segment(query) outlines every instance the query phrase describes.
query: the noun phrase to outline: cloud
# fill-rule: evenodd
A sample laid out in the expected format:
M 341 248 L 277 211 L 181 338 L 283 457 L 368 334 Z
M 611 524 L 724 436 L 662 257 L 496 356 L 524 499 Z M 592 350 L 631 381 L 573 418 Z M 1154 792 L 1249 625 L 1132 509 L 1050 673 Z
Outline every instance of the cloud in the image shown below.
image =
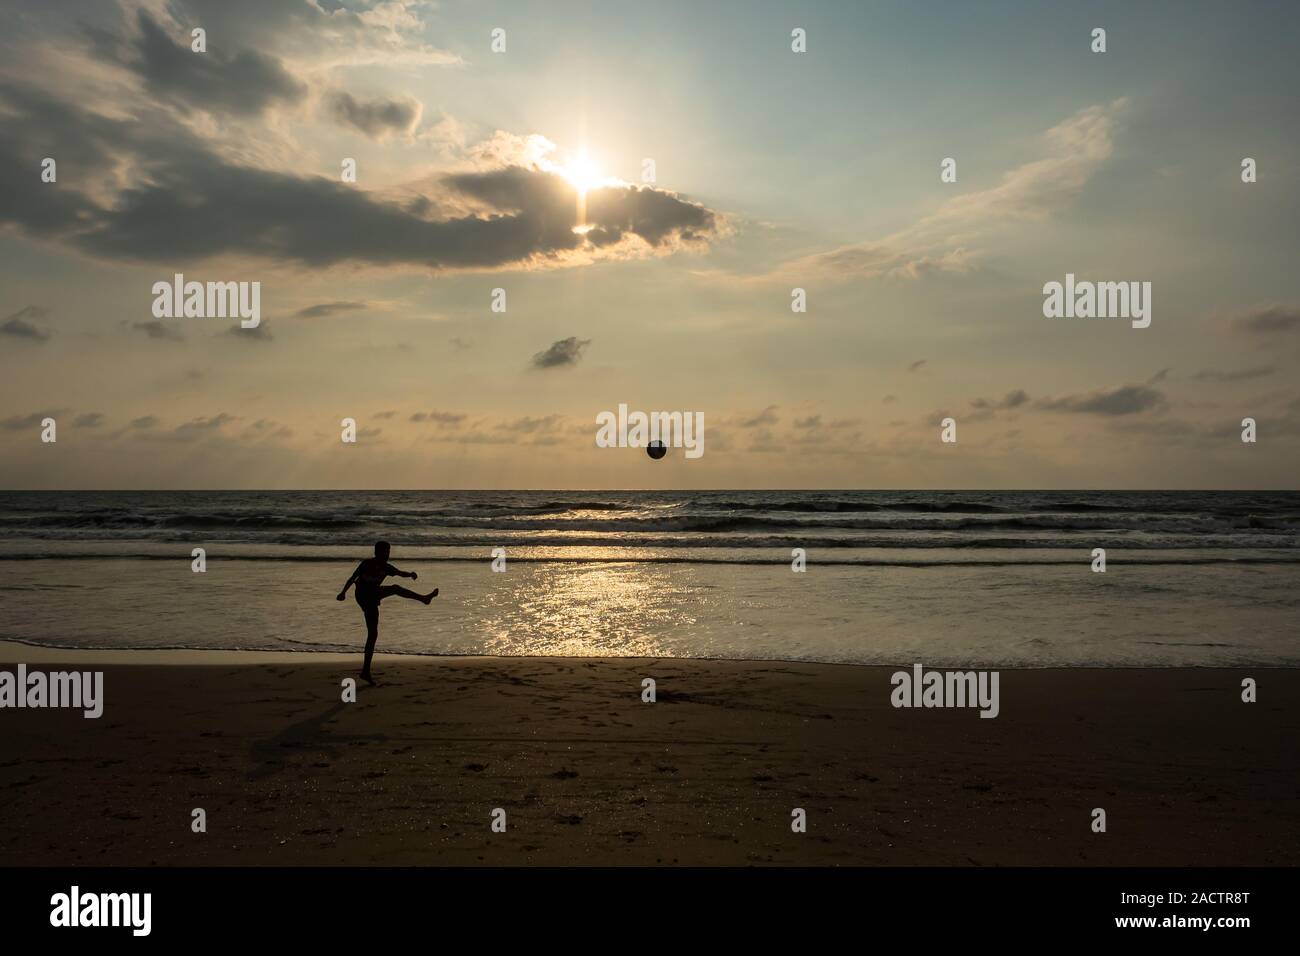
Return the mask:
M 295 313 L 296 318 L 312 318 L 325 317 L 345 312 L 358 310 L 366 308 L 367 303 L 358 301 L 335 301 L 308 306 Z
M 422 114 L 422 105 L 412 97 L 406 96 L 388 98 L 380 97 L 361 101 L 344 91 L 336 91 L 326 96 L 325 105 L 331 116 L 341 124 L 361 131 L 372 139 L 381 140 L 394 135 L 411 135 L 418 124 Z
M 1198 371 L 1192 378 L 1197 381 L 1204 381 L 1222 383 L 1227 383 L 1248 380 L 1267 376 L 1273 374 L 1277 369 L 1272 366 L 1259 366 L 1234 370 L 1205 369 Z
M 542 369 L 576 365 L 580 359 L 585 348 L 591 344 L 591 340 L 581 340 L 573 336 L 557 341 L 545 350 L 537 353 L 532 358 L 531 363 L 534 368 Z
M 29 305 L 10 315 L 0 322 L 0 334 L 29 339 L 35 341 L 46 341 L 51 337 L 50 333 L 37 327 L 25 320 L 29 318 L 41 319 L 47 317 L 48 311 L 41 306 Z
M 938 273 L 965 273 L 973 270 L 973 257 L 963 246 L 935 256 L 891 244 L 898 236 L 879 242 L 872 242 L 831 251 L 814 257 L 810 263 L 813 267 L 832 274 L 851 275 L 868 278 L 883 277 L 909 279 L 917 279 L 924 275 Z
M 462 413 L 444 412 L 435 410 L 427 412 L 416 412 L 410 416 L 409 421 L 416 423 L 430 422 L 446 426 L 459 426 L 468 417 Z
M 241 434 L 242 439 L 258 439 L 269 440 L 277 438 L 287 438 L 292 437 L 293 433 L 291 429 L 273 420 L 267 419 L 259 419 L 247 427 Z
M 56 418 L 66 410 L 62 408 L 36 412 L 23 416 L 15 416 L 0 420 L 0 428 L 7 430 L 20 430 L 39 426 L 45 418 Z
M 822 423 L 822 419 L 820 415 L 813 415 L 804 418 L 796 419 L 793 424 L 796 429 L 812 429 L 819 428 Z
M 13 224 L 35 237 L 56 239 L 97 258 L 174 265 L 226 255 L 322 268 L 340 264 L 444 270 L 571 267 L 605 260 L 664 255 L 706 243 L 724 232 L 724 217 L 696 202 L 654 187 L 609 181 L 587 193 L 586 229 L 575 232 L 577 192 L 546 156 L 556 148 L 539 136 L 533 165 L 478 166 L 413 182 L 379 193 L 323 176 L 304 176 L 301 163 L 269 160 L 283 148 L 283 138 L 263 123 L 269 141 L 235 142 L 206 123 L 187 119 L 149 96 L 120 96 L 96 110 L 85 96 L 70 97 L 12 78 L 0 78 L 0 111 L 6 130 L 0 141 L 0 169 L 39 168 L 43 156 L 57 156 L 79 174 L 60 178 L 59 190 L 0 190 L 0 225 Z M 180 48 L 185 62 L 211 57 Z M 256 98 L 230 108 L 254 109 L 264 101 Z M 220 82 L 204 74 L 204 96 Z M 142 35 L 158 28 L 146 15 Z
M 306 85 L 290 74 L 279 59 L 250 48 L 232 49 L 220 34 L 210 34 L 206 53 L 193 52 L 189 44 L 189 26 L 183 31 L 167 30 L 146 11 L 140 10 L 137 17 L 135 37 L 125 40 L 102 33 L 96 34 L 98 52 L 105 58 L 125 67 L 140 78 L 150 96 L 184 107 L 246 116 L 260 114 L 276 103 L 296 103 L 307 95 Z M 172 38 L 178 34 L 185 37 L 186 44 Z
M 1046 410 L 1114 416 L 1134 414 L 1162 406 L 1165 398 L 1161 392 L 1146 385 L 1127 385 L 1115 389 L 1098 391 L 1085 395 L 1066 396 L 1061 398 L 1040 400 L 1038 407 Z
M 991 411 L 1015 409 L 1029 402 L 1029 396 L 1024 390 L 1018 389 L 1010 392 L 1002 399 L 992 401 L 981 398 L 973 400 L 971 404 L 975 409 Z
M 197 417 L 176 427 L 170 435 L 182 440 L 191 440 L 218 432 L 226 425 L 236 421 L 235 417 L 222 412 L 210 417 Z
M 497 430 L 530 434 L 540 432 L 550 432 L 556 430 L 563 422 L 563 416 L 555 413 L 544 417 L 523 417 L 511 421 L 499 423 L 495 426 Z
M 872 278 L 879 277 L 914 278 L 933 272 L 965 273 L 975 267 L 976 255 L 969 247 L 986 239 L 994 230 L 1015 222 L 1046 220 L 1075 200 L 1101 165 L 1112 156 L 1116 120 L 1128 102 L 1123 98 L 1108 104 L 1086 107 L 1047 131 L 1043 138 L 1046 155 L 1007 171 L 997 186 L 956 196 L 941 205 L 936 211 L 903 230 L 883 238 L 822 253 L 792 264 L 796 269 L 815 268 L 833 274 Z
M 74 166 L 101 170 L 132 169 L 126 180 L 106 174 L 93 190 L 61 183 L 59 190 L 0 190 L 0 223 L 12 223 L 35 235 L 58 239 L 96 257 L 158 263 L 168 266 L 228 254 L 322 267 L 343 264 L 457 270 L 575 266 L 601 260 L 668 254 L 719 235 L 723 221 L 712 210 L 667 191 L 640 185 L 605 185 L 587 193 L 587 231 L 574 232 L 577 191 L 559 172 L 517 166 L 456 172 L 412 186 L 402 198 L 387 197 L 330 179 L 233 163 L 221 156 L 191 128 L 146 107 L 109 117 L 58 99 L 35 87 L 0 79 L 0 112 L 5 114 L 6 135 L 0 143 L 0 168 L 39 168 L 41 156 L 67 156 Z M 428 209 L 460 209 L 431 219 Z
M 916 372 L 926 365 L 928 360 L 924 359 L 911 362 L 907 370 L 910 372 Z
M 245 328 L 239 324 L 232 325 L 227 328 L 224 334 L 237 337 L 247 342 L 257 342 L 268 343 L 274 340 L 269 328 L 269 323 L 265 320 L 261 320 L 258 325 L 249 328 Z
M 860 430 L 856 426 L 860 423 L 850 420 L 841 420 L 823 424 L 817 415 L 817 420 L 816 425 L 808 426 L 808 419 L 796 421 L 795 426 L 798 431 L 785 440 L 806 450 L 814 450 L 824 454 L 847 454 L 862 449 Z M 751 444 L 751 450 L 780 450 L 781 443 L 772 441 L 773 436 L 769 430 L 764 429 L 756 434 L 763 437 Z
M 158 418 L 152 415 L 147 415 L 133 419 L 129 424 L 131 428 L 136 429 L 145 430 L 155 428 L 159 422 Z
M 160 320 L 151 320 L 132 323 L 132 328 L 143 333 L 153 340 L 183 341 L 185 337 L 174 325 L 166 323 Z
M 779 417 L 777 413 L 778 406 L 774 405 L 769 405 L 756 415 L 742 420 L 738 422 L 740 428 L 754 428 L 773 425 L 779 422 Z
M 1249 312 L 1231 319 L 1231 326 L 1237 331 L 1251 335 L 1264 335 L 1294 332 L 1300 329 L 1300 308 L 1288 307 L 1274 305 Z
M 74 426 L 88 428 L 95 428 L 103 424 L 105 417 L 102 413 L 94 412 L 89 412 L 77 416 L 73 421 Z
M 440 435 L 437 440 L 441 442 L 447 442 L 466 445 L 501 445 L 514 444 L 516 440 L 507 435 L 487 434 L 480 432 L 462 432 L 449 435 Z
M 457 55 L 428 45 L 420 37 L 428 28 L 420 13 L 437 6 L 427 0 L 387 0 L 346 3 L 335 0 L 169 0 L 165 7 L 173 14 L 176 34 L 188 38 L 191 25 L 202 25 L 207 29 L 209 51 L 220 44 L 230 48 L 256 48 L 275 55 L 303 70 L 323 71 L 330 68 L 379 64 L 384 66 L 445 65 L 461 62 Z M 121 0 L 128 5 L 163 6 L 156 0 Z

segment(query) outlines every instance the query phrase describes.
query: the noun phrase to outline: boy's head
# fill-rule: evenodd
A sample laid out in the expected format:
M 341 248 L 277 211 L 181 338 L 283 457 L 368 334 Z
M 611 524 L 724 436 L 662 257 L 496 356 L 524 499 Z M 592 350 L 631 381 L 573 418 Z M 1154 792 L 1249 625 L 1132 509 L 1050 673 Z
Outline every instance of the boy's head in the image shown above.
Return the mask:
M 391 551 L 391 547 L 389 543 L 385 541 L 377 541 L 374 547 L 375 556 L 381 560 L 386 561 L 389 557 Z

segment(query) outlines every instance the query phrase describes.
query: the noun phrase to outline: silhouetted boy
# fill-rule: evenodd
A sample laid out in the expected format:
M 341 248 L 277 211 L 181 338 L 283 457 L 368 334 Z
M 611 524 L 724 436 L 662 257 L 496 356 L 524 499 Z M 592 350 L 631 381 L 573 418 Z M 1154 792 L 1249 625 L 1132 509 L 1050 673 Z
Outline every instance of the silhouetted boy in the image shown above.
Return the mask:
M 437 588 L 425 596 L 396 585 L 387 586 L 382 583 L 387 576 L 408 577 L 415 581 L 417 573 L 400 571 L 387 562 L 392 548 L 387 542 L 379 541 L 374 545 L 375 557 L 362 560 L 337 597 L 339 601 L 345 600 L 348 589 L 356 582 L 355 600 L 362 609 L 367 627 L 367 640 L 361 677 L 369 683 L 375 684 L 371 674 L 371 662 L 378 635 L 379 605 L 385 597 L 396 595 L 428 604 L 439 593 Z

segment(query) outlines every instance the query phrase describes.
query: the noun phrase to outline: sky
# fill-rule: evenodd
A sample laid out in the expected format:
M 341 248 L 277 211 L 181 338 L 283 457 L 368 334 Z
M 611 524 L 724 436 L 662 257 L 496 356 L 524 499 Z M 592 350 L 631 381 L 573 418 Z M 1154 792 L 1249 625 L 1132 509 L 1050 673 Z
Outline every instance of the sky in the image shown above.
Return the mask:
M 1295 488 L 1300 455 L 1300 279 L 1296 267 L 1300 7 L 1288 3 L 788 2 L 480 2 L 403 0 L 9 0 L 0 52 L 0 488 L 130 488 Z M 597 446 L 597 415 L 620 408 L 702 414 L 704 455 Z M 1150 283 L 1151 320 L 1044 317 L 1044 284 L 1077 280 Z M 185 281 L 260 283 L 260 325 L 220 316 L 158 317 L 154 284 Z M 1245 417 L 1256 420 L 1257 441 L 1240 440 Z M 42 441 L 44 419 L 56 421 L 56 441 Z

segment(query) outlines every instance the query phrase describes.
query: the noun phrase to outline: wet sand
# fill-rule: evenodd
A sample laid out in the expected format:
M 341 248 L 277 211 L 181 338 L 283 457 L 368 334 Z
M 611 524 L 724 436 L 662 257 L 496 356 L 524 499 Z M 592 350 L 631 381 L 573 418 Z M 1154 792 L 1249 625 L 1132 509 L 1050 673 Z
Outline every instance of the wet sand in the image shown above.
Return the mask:
M 1001 716 L 982 720 L 975 709 L 894 709 L 890 704 L 892 668 L 771 662 L 545 658 L 376 658 L 377 688 L 360 687 L 357 703 L 342 703 L 340 681 L 356 673 L 357 656 L 220 652 L 59 652 L 0 644 L 0 664 L 64 670 L 85 662 L 105 671 L 105 715 L 88 721 L 77 711 L 0 709 L 0 862 L 4 865 L 423 865 L 528 864 L 1061 865 L 1295 865 L 1300 862 L 1300 671 L 1262 669 L 1072 669 L 1001 671 Z M 1241 703 L 1239 682 L 1248 675 L 1259 683 L 1259 703 Z M 191 832 L 191 810 L 206 809 L 207 833 Z M 1107 810 L 1107 833 L 1091 832 L 1094 807 Z M 792 809 L 807 811 L 807 833 L 791 832 Z M 657 680 L 657 702 L 640 700 L 645 676 Z M 507 832 L 491 832 L 493 809 L 505 809 Z

